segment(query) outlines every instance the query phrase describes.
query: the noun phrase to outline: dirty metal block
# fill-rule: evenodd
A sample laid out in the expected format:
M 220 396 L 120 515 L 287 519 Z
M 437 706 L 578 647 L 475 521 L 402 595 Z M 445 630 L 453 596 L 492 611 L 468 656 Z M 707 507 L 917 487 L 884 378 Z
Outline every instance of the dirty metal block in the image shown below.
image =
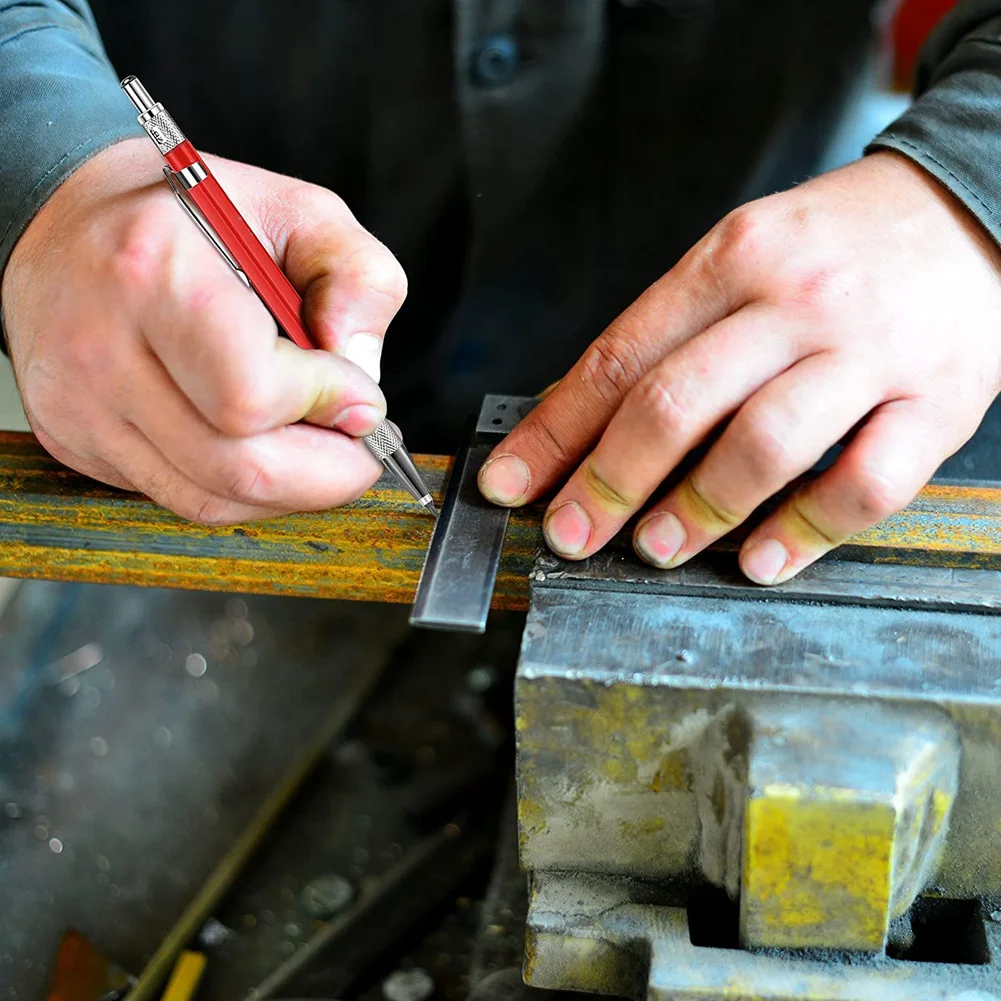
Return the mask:
M 534 878 L 530 906 L 524 977 L 532 986 L 567 989 L 660 1001 L 894 1001 L 1001 1001 L 1001 962 L 936 964 L 899 962 L 875 955 L 851 963 L 839 962 L 839 956 L 782 954 L 693 945 L 686 909 L 647 903 L 648 892 L 640 885 L 607 877 L 547 873 Z M 984 953 L 1001 957 L 1001 925 L 991 923 L 983 941 Z
M 646 932 L 633 936 L 631 951 L 648 956 L 651 941 L 675 950 L 685 912 L 717 899 L 735 910 L 732 963 L 752 962 L 748 949 L 842 950 L 916 970 L 917 981 L 936 966 L 915 961 L 908 929 L 920 894 L 960 908 L 975 940 L 984 936 L 980 902 L 1001 899 L 1001 619 L 994 615 L 1001 584 L 990 571 L 934 571 L 925 586 L 915 569 L 832 561 L 768 592 L 740 581 L 733 560 L 720 555 L 684 571 L 656 572 L 616 552 L 576 565 L 541 556 L 533 570 L 531 602 L 518 670 L 517 707 L 520 852 L 535 887 L 527 975 L 535 986 L 573 987 L 575 976 L 552 973 L 584 949 L 587 967 L 608 937 L 572 930 L 592 901 L 587 892 L 542 908 L 539 894 L 563 873 L 643 884 Z M 988 965 L 1001 984 L 996 957 L 972 947 L 970 963 Z M 619 939 L 601 968 L 623 964 Z M 805 996 L 827 999 L 872 995 L 822 992 Z M 542 914 L 563 915 L 560 932 Z
M 930 713 L 880 704 L 854 706 L 851 711 L 834 711 L 823 697 L 789 697 L 780 704 L 752 710 L 752 732 L 747 756 L 749 771 L 744 792 L 743 855 L 740 870 L 741 940 L 748 946 L 834 948 L 882 951 L 890 919 L 903 915 L 934 874 L 945 838 L 946 823 L 956 794 L 960 752 L 954 724 L 934 710 Z

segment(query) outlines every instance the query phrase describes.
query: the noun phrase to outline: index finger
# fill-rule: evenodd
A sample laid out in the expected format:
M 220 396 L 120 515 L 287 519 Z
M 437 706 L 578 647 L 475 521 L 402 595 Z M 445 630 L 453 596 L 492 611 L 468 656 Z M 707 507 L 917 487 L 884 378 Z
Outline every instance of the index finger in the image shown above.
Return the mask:
M 724 266 L 721 250 L 724 245 L 719 228 L 697 244 L 673 269 L 649 288 L 592 343 L 586 352 L 550 394 L 493 451 L 479 472 L 479 489 L 488 500 L 506 506 L 519 506 L 533 501 L 551 491 L 589 453 L 633 386 L 672 350 L 748 302 L 753 293 L 752 269 Z
M 302 350 L 279 336 L 276 325 L 256 296 L 237 281 L 206 241 L 193 228 L 177 230 L 158 256 L 163 268 L 144 280 L 124 284 L 139 300 L 137 313 L 145 340 L 179 389 L 214 427 L 226 434 L 243 438 L 302 420 L 326 427 L 336 427 L 352 435 L 370 433 L 385 417 L 385 401 L 377 385 L 357 366 L 325 350 Z M 130 269 L 128 257 L 117 266 Z

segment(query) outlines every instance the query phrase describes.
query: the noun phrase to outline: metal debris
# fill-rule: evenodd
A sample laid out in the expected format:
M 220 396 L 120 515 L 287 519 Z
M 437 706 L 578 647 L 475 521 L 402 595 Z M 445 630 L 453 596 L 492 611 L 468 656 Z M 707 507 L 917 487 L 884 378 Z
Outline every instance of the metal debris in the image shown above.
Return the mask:
M 483 694 L 492 688 L 497 683 L 497 673 L 491 666 L 481 665 L 470 670 L 465 681 L 472 691 L 478 694 Z
M 433 995 L 435 988 L 434 982 L 430 976 L 425 970 L 418 968 L 403 970 L 398 970 L 385 979 L 382 985 L 383 994 L 387 1001 L 425 1001 Z
M 187 656 L 185 660 L 185 669 L 190 676 L 194 677 L 201 677 L 207 672 L 207 662 L 205 657 L 199 653 L 192 653 Z
M 47 668 L 55 683 L 64 682 L 98 665 L 103 659 L 103 649 L 99 643 L 88 643 L 54 662 Z
M 221 945 L 233 935 L 233 931 L 216 918 L 209 918 L 202 926 L 198 935 L 198 944 L 204 948 L 215 948 Z
M 346 907 L 354 898 L 354 889 L 349 880 L 338 874 L 326 874 L 310 881 L 304 888 L 301 895 L 302 904 L 311 915 L 321 918 L 329 917 Z

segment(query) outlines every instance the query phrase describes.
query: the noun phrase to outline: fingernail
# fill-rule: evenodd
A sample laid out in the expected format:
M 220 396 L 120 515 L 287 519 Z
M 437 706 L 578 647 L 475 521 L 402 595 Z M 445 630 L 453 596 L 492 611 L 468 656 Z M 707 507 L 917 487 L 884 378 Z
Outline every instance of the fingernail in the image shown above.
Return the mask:
M 578 555 L 586 547 L 591 531 L 591 523 L 586 513 L 576 502 L 568 501 L 549 513 L 544 522 L 544 534 L 548 544 L 557 554 L 570 557 Z
M 514 505 L 524 497 L 530 487 L 530 472 L 526 462 L 512 454 L 502 454 L 487 461 L 481 468 L 478 475 L 480 490 L 487 499 L 496 504 L 507 506 Z
M 344 357 L 362 369 L 378 384 L 380 378 L 380 364 L 382 349 L 382 339 L 369 334 L 360 333 L 352 336 L 348 341 L 344 349 Z
M 740 563 L 743 572 L 754 582 L 765 585 L 770 585 L 775 583 L 789 561 L 788 550 L 776 539 L 766 539 L 751 546 L 741 554 Z
M 357 437 L 369 434 L 382 423 L 385 417 L 384 412 L 375 406 L 367 404 L 356 404 L 346 408 L 337 415 L 333 422 L 333 427 L 349 435 Z
M 686 541 L 686 533 L 679 519 L 670 512 L 663 512 L 652 516 L 639 527 L 634 538 L 634 546 L 641 557 L 653 566 L 668 569 Z

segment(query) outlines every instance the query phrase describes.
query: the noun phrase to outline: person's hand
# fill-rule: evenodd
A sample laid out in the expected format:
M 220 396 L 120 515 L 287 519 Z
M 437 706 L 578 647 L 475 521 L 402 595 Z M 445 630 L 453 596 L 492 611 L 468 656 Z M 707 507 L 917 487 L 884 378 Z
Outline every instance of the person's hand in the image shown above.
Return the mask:
M 972 435 L 1001 385 L 1001 254 L 971 215 L 923 170 L 894 153 L 876 153 L 848 167 L 734 211 L 609 326 L 556 388 L 493 452 L 479 475 L 485 497 L 511 507 L 534 501 L 568 479 L 549 506 L 543 523 L 547 542 L 558 555 L 580 560 L 600 549 L 651 497 L 687 452 L 728 422 L 701 462 L 639 517 L 633 539 L 637 554 L 656 567 L 676 567 L 745 520 L 758 506 L 816 463 L 829 447 L 852 435 L 834 465 L 791 495 L 747 537 L 740 552 L 740 566 L 750 579 L 765 584 L 782 582 L 852 535 L 907 505 L 943 461 Z
M 393 255 L 361 227 L 338 196 L 314 185 L 209 156 L 210 167 L 304 298 L 306 323 L 322 350 L 303 351 L 281 336 L 265 306 L 238 279 L 176 201 L 161 173 L 162 159 L 146 138 L 116 144 L 88 161 L 54 192 L 18 241 L 3 278 L 2 305 L 9 350 L 29 423 L 45 448 L 66 465 L 108 484 L 142 492 L 186 518 L 209 524 L 231 523 L 296 510 L 318 510 L 352 501 L 373 483 L 382 469 L 357 436 L 371 432 L 385 416 L 385 402 L 377 383 L 382 337 L 406 294 L 406 277 Z

